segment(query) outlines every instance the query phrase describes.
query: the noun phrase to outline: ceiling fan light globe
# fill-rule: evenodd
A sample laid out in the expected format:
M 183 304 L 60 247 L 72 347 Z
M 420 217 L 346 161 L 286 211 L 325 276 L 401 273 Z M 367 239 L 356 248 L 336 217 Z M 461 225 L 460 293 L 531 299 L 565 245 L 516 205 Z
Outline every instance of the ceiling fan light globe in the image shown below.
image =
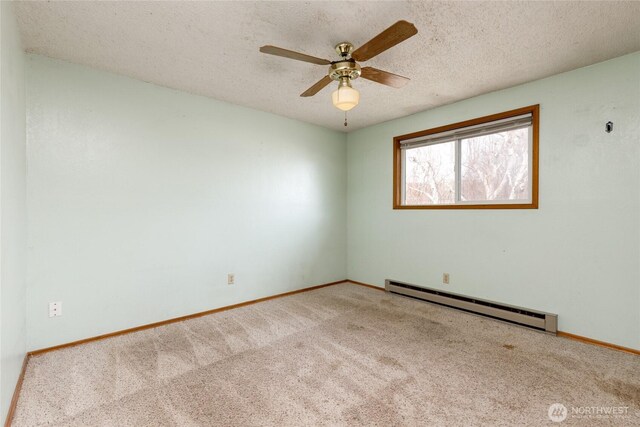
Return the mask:
M 339 109 L 343 111 L 348 111 L 358 105 L 360 97 L 359 91 L 349 86 L 344 86 L 342 85 L 332 93 L 332 101 L 334 106 Z

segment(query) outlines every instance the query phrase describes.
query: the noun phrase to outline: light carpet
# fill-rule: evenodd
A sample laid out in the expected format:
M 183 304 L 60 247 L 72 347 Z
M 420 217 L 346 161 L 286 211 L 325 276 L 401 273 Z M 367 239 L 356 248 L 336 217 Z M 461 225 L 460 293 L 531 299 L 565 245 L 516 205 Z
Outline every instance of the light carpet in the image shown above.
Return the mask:
M 328 425 L 396 426 L 549 425 L 548 407 L 555 402 L 564 404 L 570 413 L 563 425 L 640 425 L 640 357 L 556 337 L 418 301 L 351 284 L 341 284 L 37 356 L 29 362 L 13 426 L 321 426 Z M 572 410 L 595 407 L 628 407 L 624 415 L 589 418 Z

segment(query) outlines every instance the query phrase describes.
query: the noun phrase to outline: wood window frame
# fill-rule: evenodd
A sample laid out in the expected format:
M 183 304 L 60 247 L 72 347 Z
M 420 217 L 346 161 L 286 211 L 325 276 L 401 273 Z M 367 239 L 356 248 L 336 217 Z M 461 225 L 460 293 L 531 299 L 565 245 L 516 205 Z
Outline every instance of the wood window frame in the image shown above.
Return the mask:
M 399 136 L 393 137 L 393 209 L 513 209 L 538 209 L 539 158 L 539 104 L 537 104 L 504 112 L 473 119 L 438 127 Z M 482 124 L 518 116 L 531 113 L 532 121 L 531 176 L 531 201 L 527 203 L 493 203 L 434 205 L 402 205 L 402 169 L 401 142 L 407 140 Z

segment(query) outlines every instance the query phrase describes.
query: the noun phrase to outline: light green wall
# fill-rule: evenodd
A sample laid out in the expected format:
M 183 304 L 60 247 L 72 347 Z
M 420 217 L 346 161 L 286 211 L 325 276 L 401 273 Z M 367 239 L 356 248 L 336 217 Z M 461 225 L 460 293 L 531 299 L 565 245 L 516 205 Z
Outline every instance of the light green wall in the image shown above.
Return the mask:
M 346 136 L 341 133 L 262 112 L 148 84 L 128 78 L 30 54 L 27 61 L 28 177 L 28 349 L 36 349 L 323 283 L 346 278 Z M 48 301 L 63 301 L 63 317 L 49 319 L 47 308 Z M 227 286 L 227 273 L 235 273 L 236 285 Z
M 557 313 L 560 330 L 639 349 L 640 347 L 640 52 L 513 88 L 480 96 L 350 133 L 348 137 L 348 275 L 350 279 L 380 285 L 388 278 Z M 430 210 L 392 211 L 392 137 L 533 104 L 540 104 L 540 208 L 536 210 Z M 615 130 L 610 135 L 604 132 L 605 122 L 614 121 Z M 451 285 L 441 285 L 443 272 L 451 274 Z
M 26 166 L 26 136 L 25 113 L 24 58 L 11 2 L 0 2 L 0 423 L 4 422 L 25 355 L 26 341 L 26 186 L 25 182 Z

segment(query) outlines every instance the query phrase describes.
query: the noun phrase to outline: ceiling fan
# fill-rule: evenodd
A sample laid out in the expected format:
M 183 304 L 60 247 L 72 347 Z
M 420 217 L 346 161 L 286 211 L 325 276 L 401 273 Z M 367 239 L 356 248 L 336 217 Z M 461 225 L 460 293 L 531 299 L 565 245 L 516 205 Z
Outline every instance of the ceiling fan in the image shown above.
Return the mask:
M 338 81 L 338 87 L 332 94 L 332 102 L 337 108 L 346 112 L 359 104 L 359 92 L 352 87 L 351 81 L 359 77 L 396 88 L 404 86 L 410 79 L 368 66 L 362 67 L 357 63 L 366 61 L 409 38 L 413 36 L 418 32 L 415 26 L 407 21 L 401 20 L 392 25 L 369 41 L 355 50 L 353 45 L 348 42 L 339 43 L 335 47 L 336 52 L 340 55 L 340 59 L 332 61 L 269 45 L 260 47 L 260 52 L 320 65 L 329 65 L 328 74 L 300 95 L 304 97 L 311 97 L 333 81 Z

